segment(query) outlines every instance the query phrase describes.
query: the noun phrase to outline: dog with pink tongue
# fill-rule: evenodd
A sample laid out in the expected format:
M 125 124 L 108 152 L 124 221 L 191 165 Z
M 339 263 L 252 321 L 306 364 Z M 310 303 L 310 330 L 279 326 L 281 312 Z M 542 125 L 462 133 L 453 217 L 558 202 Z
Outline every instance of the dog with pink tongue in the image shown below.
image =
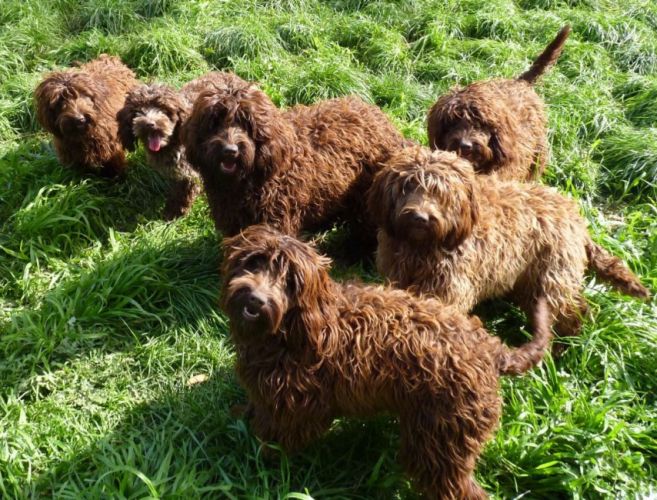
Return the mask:
M 219 84 L 227 78 L 227 73 L 213 72 L 191 81 L 178 90 L 163 84 L 155 83 L 138 86 L 127 94 L 123 108 L 117 114 L 119 125 L 119 136 L 124 147 L 128 150 L 135 150 L 139 141 L 144 145 L 147 163 L 170 181 L 171 186 L 164 210 L 164 217 L 169 220 L 185 215 L 191 207 L 195 198 L 201 190 L 199 176 L 186 160 L 184 148 L 180 139 L 180 128 L 187 118 L 198 95 L 209 86 Z

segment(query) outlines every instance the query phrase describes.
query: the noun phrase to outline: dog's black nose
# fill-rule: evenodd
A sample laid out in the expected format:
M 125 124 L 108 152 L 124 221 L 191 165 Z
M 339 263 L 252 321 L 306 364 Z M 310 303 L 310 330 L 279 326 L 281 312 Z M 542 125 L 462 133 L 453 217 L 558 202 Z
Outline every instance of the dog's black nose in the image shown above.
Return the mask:
M 223 146 L 222 150 L 222 154 L 225 156 L 230 156 L 234 157 L 237 156 L 239 149 L 237 145 L 233 144 L 228 144 Z
M 265 303 L 266 299 L 262 295 L 257 292 L 252 292 L 249 296 L 247 300 L 247 304 L 249 308 L 255 311 L 260 309 Z
M 412 218 L 413 222 L 421 224 L 425 224 L 429 222 L 429 216 L 427 213 L 423 212 L 416 211 L 412 213 Z
M 462 153 L 467 153 L 471 151 L 473 146 L 472 142 L 469 140 L 465 139 L 461 139 L 461 140 L 459 144 L 459 148 Z

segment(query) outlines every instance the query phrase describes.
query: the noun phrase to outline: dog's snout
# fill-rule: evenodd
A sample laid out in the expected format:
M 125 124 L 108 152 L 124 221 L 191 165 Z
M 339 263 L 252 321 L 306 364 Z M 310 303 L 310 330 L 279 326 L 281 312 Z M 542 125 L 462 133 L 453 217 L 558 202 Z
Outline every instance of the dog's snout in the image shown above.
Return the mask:
M 225 144 L 222 149 L 222 154 L 225 156 L 229 156 L 234 157 L 238 155 L 239 149 L 237 145 L 235 144 Z
M 428 213 L 421 211 L 413 211 L 411 215 L 411 217 L 412 221 L 418 224 L 426 224 L 428 223 L 430 218 Z
M 262 294 L 256 291 L 250 293 L 247 299 L 247 305 L 254 310 L 259 310 L 266 302 L 266 297 Z
M 462 153 L 467 153 L 471 151 L 473 147 L 473 145 L 471 141 L 467 139 L 461 139 L 459 143 L 459 148 Z

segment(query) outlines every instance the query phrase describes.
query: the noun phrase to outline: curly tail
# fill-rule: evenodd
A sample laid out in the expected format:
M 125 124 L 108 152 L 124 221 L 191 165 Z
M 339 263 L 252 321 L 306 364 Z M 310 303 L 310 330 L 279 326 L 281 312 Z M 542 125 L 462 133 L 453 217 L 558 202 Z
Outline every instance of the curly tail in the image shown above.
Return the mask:
M 510 348 L 502 343 L 498 359 L 498 370 L 501 375 L 518 375 L 523 373 L 535 366 L 541 361 L 545 354 L 552 338 L 551 323 L 551 316 L 546 298 L 542 295 L 536 301 L 531 320 L 533 331 L 533 337 L 531 341 L 517 348 Z
M 559 57 L 563 49 L 563 47 L 571 31 L 571 27 L 566 24 L 559 32 L 555 38 L 537 58 L 529 69 L 518 77 L 518 80 L 524 80 L 533 85 L 539 77 L 545 72 L 547 68 L 555 63 Z
M 606 250 L 589 239 L 586 244 L 586 250 L 588 261 L 588 266 L 600 279 L 605 281 L 620 291 L 631 296 L 643 299 L 650 299 L 650 293 L 647 288 L 642 285 L 640 281 L 624 263 L 621 259 L 608 253 Z

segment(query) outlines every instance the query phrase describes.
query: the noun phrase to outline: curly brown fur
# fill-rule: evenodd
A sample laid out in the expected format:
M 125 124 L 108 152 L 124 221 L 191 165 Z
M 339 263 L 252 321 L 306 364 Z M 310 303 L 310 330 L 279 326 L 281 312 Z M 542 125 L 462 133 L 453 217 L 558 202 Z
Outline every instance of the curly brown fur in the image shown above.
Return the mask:
M 535 314 L 536 300 L 544 295 L 550 308 L 550 324 L 554 321 L 557 333 L 563 336 L 578 334 L 586 302 L 582 294 L 584 272 L 589 268 L 624 292 L 639 297 L 648 297 L 648 291 L 620 260 L 610 256 L 591 242 L 586 223 L 574 201 L 545 186 L 476 176 L 470 163 L 452 153 L 418 147 L 401 150 L 375 178 L 369 194 L 368 208 L 380 227 L 376 267 L 395 284 L 421 293 L 431 293 L 465 313 L 484 300 L 507 296 L 530 315 Z
M 54 145 L 59 159 L 62 164 L 110 177 L 121 174 L 126 166 L 124 150 L 118 136 L 117 112 L 122 106 L 127 92 L 138 84 L 134 73 L 116 57 L 101 55 L 98 59 L 68 70 L 49 74 L 35 90 L 35 97 L 38 121 L 47 131 L 53 134 Z
M 225 242 L 224 282 L 221 305 L 230 318 L 231 334 L 237 348 L 237 374 L 248 395 L 250 426 L 261 440 L 278 442 L 289 452 L 300 450 L 327 431 L 334 419 L 343 416 L 369 417 L 383 412 L 399 416 L 402 464 L 421 490 L 431 498 L 487 498 L 473 476 L 477 458 L 498 424 L 501 403 L 497 388 L 500 373 L 521 373 L 539 361 L 549 342 L 546 311 L 539 310 L 535 318 L 541 331 L 548 333 L 541 350 L 532 356 L 508 348 L 495 337 L 489 335 L 476 317 L 469 318 L 433 299 L 416 297 L 402 290 L 353 283 L 344 285 L 332 281 L 328 274 L 329 259 L 319 255 L 312 247 L 265 225 L 253 226 Z
M 185 215 L 191 207 L 196 196 L 200 191 L 198 174 L 191 167 L 187 161 L 184 147 L 181 142 L 180 129 L 189 115 L 194 102 L 200 93 L 211 85 L 220 85 L 232 76 L 226 73 L 213 72 L 189 82 L 177 91 L 166 85 L 156 83 L 137 87 L 127 94 L 124 105 L 117 115 L 119 123 L 119 134 L 122 143 L 127 150 L 135 150 L 138 140 L 144 145 L 148 164 L 169 179 L 172 185 L 165 208 L 165 218 L 172 219 Z
M 548 161 L 549 151 L 547 143 L 546 117 L 543 102 L 531 86 L 550 65 L 555 63 L 570 32 L 570 26 L 565 26 L 555 39 L 536 60 L 529 70 L 516 79 L 498 79 L 474 83 L 464 88 L 457 88 L 440 98 L 431 108 L 428 115 L 428 135 L 431 148 L 453 151 L 472 162 L 477 173 L 484 174 L 495 173 L 504 179 L 525 180 L 537 179 L 543 172 Z
M 383 113 L 378 108 L 353 97 L 329 100 L 310 107 L 298 106 L 286 111 L 279 111 L 266 94 L 251 84 L 236 77 L 229 84 L 201 93 L 182 132 L 189 162 L 200 171 L 216 227 L 226 235 L 233 235 L 253 223 L 268 223 L 288 234 L 296 234 L 300 231 L 325 228 L 338 219 L 356 220 L 374 236 L 373 226 L 361 220 L 364 210 L 363 196 L 374 174 L 393 151 L 402 145 L 403 138 Z

